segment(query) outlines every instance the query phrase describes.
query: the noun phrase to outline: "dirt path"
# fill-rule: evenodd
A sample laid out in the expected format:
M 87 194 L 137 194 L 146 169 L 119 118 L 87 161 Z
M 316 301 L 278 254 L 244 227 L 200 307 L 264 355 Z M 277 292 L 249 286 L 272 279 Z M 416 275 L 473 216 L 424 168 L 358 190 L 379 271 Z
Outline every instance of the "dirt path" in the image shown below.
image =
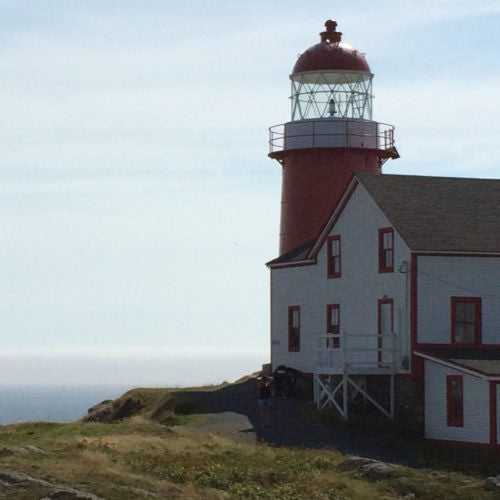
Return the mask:
M 197 413 L 212 414 L 197 425 L 198 429 L 248 442 L 257 439 L 279 446 L 313 448 L 328 448 L 352 454 L 413 466 L 418 465 L 410 451 L 410 447 L 402 440 L 396 443 L 390 442 L 380 433 L 374 436 L 358 435 L 354 431 L 323 425 L 306 417 L 303 410 L 305 401 L 296 399 L 285 399 L 274 397 L 270 411 L 270 418 L 266 425 L 262 425 L 256 400 L 256 380 L 250 380 L 244 383 L 232 385 L 213 391 L 194 391 L 186 394 L 193 403 Z

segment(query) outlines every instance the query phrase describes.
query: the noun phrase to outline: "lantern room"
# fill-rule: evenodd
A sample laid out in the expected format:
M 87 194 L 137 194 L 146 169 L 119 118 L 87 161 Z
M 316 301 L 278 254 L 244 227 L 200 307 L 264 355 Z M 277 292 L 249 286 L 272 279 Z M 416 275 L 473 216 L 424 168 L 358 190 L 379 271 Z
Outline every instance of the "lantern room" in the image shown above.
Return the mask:
M 341 41 L 341 33 L 336 31 L 337 22 L 330 20 L 325 23 L 326 31 L 321 33 L 321 42 L 313 46 L 299 56 L 290 76 L 291 82 L 291 110 L 292 120 L 300 120 L 312 118 L 348 118 L 372 120 L 372 80 L 373 76 L 363 54 Z
M 325 22 L 325 31 L 320 33 L 320 43 L 312 46 L 299 56 L 290 75 L 291 85 L 291 121 L 270 128 L 270 157 L 280 160 L 286 151 L 307 148 L 359 148 L 377 151 L 382 162 L 389 158 L 398 157 L 394 142 L 394 126 L 387 124 L 373 121 L 372 90 L 373 75 L 364 54 L 342 41 L 342 33 L 337 30 L 337 23 L 331 19 Z

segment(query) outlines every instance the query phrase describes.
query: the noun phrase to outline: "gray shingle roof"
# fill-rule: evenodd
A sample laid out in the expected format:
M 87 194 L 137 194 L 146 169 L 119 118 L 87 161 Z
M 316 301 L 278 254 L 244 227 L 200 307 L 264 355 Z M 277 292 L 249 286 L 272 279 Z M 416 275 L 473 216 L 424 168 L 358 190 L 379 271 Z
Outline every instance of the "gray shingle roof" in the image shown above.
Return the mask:
M 415 250 L 443 252 L 461 252 L 500 253 L 500 179 L 482 179 L 443 177 L 357 173 L 356 177 L 367 190 L 411 249 Z M 267 263 L 267 265 L 279 264 L 307 259 L 316 242 L 308 242 Z
M 500 252 L 500 179 L 479 179 L 398 175 L 377 175 L 361 173 L 356 175 L 412 250 L 467 252 Z
M 307 258 L 307 257 L 315 242 L 314 240 L 293 249 L 270 261 L 266 263 L 267 266 L 276 264 L 285 263 L 291 263 L 301 261 Z

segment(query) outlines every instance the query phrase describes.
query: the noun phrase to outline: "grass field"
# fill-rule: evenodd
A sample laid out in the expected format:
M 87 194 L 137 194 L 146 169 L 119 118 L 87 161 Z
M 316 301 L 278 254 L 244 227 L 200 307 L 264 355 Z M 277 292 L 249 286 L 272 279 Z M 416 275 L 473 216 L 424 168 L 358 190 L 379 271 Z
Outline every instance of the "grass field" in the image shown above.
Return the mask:
M 0 498 L 30 499 L 42 497 L 50 492 L 55 484 L 69 485 L 107 499 L 124 499 L 145 498 L 151 495 L 164 499 L 177 498 L 195 499 L 240 498 L 297 499 L 469 499 L 474 500 L 500 498 L 484 489 L 482 472 L 472 468 L 472 473 L 454 472 L 445 464 L 435 463 L 433 467 L 413 469 L 398 465 L 392 478 L 371 482 L 356 471 L 345 472 L 337 467 L 346 457 L 335 451 L 298 449 L 270 446 L 261 442 L 250 444 L 239 443 L 227 437 L 192 430 L 191 423 L 203 421 L 203 415 L 175 415 L 175 409 L 180 404 L 189 407 L 185 391 L 143 390 L 130 393 L 124 399 L 132 397 L 143 402 L 142 409 L 133 416 L 114 423 L 28 423 L 0 427 L 0 484 L 3 471 L 18 471 L 52 483 L 47 485 L 22 482 L 16 486 L 0 486 Z

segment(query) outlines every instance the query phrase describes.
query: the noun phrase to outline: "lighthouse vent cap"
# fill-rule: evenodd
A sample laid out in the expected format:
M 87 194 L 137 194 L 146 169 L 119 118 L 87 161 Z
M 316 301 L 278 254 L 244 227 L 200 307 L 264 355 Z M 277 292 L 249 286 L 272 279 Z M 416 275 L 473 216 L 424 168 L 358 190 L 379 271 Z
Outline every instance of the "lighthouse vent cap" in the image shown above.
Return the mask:
M 320 33 L 321 42 L 307 49 L 304 53 L 300 55 L 292 70 L 292 75 L 298 73 L 316 71 L 330 71 L 334 70 L 347 71 L 358 71 L 371 73 L 369 66 L 363 54 L 341 41 L 342 36 L 341 32 L 336 31 L 337 23 L 332 20 L 325 21 L 325 31 Z

